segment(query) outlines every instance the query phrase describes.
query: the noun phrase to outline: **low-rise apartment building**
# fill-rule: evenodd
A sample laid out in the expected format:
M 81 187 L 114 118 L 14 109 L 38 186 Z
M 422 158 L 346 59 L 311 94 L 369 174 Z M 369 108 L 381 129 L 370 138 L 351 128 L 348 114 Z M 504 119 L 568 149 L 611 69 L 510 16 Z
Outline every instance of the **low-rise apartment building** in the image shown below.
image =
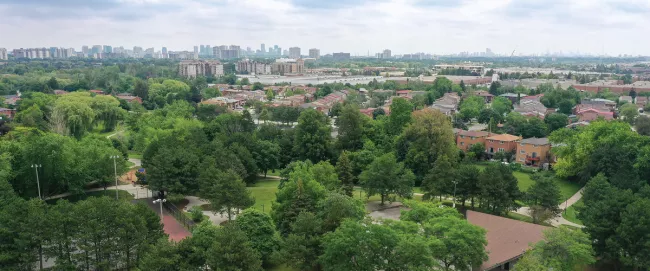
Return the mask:
M 486 140 L 490 133 L 483 131 L 473 131 L 459 130 L 456 136 L 456 143 L 458 148 L 463 151 L 468 151 L 472 145 L 477 144 L 485 144 Z
M 498 134 L 487 137 L 485 141 L 487 155 L 491 156 L 499 152 L 515 152 L 517 149 L 517 145 L 521 139 L 519 136 L 517 136 L 506 134 Z
M 526 139 L 522 139 L 517 146 L 516 162 L 526 166 L 541 167 L 546 163 L 550 163 L 552 161 L 551 156 L 551 145 L 548 138 L 530 138 Z

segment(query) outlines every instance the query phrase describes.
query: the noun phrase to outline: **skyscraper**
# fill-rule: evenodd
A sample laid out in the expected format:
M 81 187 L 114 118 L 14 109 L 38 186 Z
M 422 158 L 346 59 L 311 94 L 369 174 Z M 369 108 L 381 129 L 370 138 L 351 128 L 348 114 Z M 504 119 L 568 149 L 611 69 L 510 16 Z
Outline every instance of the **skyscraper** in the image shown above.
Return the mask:
M 315 48 L 313 48 L 309 50 L 309 57 L 312 58 L 318 59 L 320 56 L 320 50 Z
M 82 53 L 86 56 L 88 55 L 90 51 L 89 48 L 89 47 L 84 45 L 83 47 L 82 45 Z
M 168 54 L 167 47 L 162 47 L 162 58 L 168 58 Z
M 262 43 L 260 48 L 261 52 L 266 52 L 265 45 L 266 44 Z
M 301 58 L 301 49 L 298 47 L 293 47 L 289 48 L 289 57 L 294 59 L 298 59 Z
M 198 46 L 194 46 L 194 48 L 193 49 L 195 54 L 198 54 L 199 53 L 199 49 Z

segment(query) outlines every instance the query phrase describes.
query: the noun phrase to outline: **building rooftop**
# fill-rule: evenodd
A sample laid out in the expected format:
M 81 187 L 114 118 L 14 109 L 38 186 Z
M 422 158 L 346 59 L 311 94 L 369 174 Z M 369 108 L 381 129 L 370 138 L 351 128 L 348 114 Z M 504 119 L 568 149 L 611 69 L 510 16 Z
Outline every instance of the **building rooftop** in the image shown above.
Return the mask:
M 523 98 L 527 96 L 526 94 L 522 94 L 510 93 L 505 93 L 498 96 L 505 97 L 519 97 Z
M 548 138 L 529 138 L 527 139 L 522 139 L 521 142 L 523 144 L 542 145 L 548 145 L 549 143 L 549 142 Z
M 522 256 L 530 247 L 530 245 L 543 240 L 543 233 L 548 227 L 501 217 L 468 210 L 466 214 L 467 221 L 472 224 L 483 228 L 487 231 L 486 238 L 488 243 L 486 249 L 489 258 L 481 265 L 480 270 L 489 270 L 504 263 Z
M 494 135 L 487 138 L 488 140 L 505 141 L 515 141 L 521 139 L 519 138 L 521 137 L 508 134 L 496 134 L 498 135 Z
M 475 131 L 459 130 L 458 133 L 458 135 L 466 136 L 481 137 L 485 137 L 489 136 L 489 133 L 484 131 Z

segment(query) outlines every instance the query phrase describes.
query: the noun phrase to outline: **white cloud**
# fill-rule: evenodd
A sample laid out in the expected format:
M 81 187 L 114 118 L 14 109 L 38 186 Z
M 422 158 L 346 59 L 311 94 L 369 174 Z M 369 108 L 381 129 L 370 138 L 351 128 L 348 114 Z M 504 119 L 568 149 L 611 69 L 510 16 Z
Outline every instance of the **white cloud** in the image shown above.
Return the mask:
M 629 53 L 650 55 L 649 39 L 650 27 L 650 4 L 643 0 L 614 1 L 610 0 L 464 0 L 460 1 L 438 0 L 327 0 L 187 0 L 183 1 L 161 0 L 114 0 L 112 4 L 105 1 L 64 0 L 60 1 L 36 0 L 11 1 L 0 0 L 0 47 L 10 48 L 44 46 L 61 46 L 79 48 L 83 45 L 104 44 L 119 46 L 167 47 L 173 50 L 189 50 L 197 44 L 236 44 L 257 49 L 262 42 L 268 46 L 277 44 L 284 48 L 299 46 L 306 52 L 310 48 L 320 48 L 323 53 L 343 51 L 358 54 L 374 53 L 386 48 L 392 49 L 394 53 L 426 52 L 435 53 L 451 53 L 463 51 L 483 51 L 487 46 L 497 52 L 508 53 L 516 48 L 519 52 L 572 51 L 599 53 L 604 49 L 609 54 Z

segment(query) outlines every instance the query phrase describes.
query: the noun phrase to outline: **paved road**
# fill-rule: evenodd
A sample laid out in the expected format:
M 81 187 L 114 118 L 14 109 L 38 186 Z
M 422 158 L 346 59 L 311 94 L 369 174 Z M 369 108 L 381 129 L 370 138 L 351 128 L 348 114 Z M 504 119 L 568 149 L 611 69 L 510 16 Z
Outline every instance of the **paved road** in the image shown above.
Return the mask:
M 203 214 L 209 217 L 210 221 L 215 225 L 219 225 L 224 222 L 228 220 L 226 213 L 222 215 L 211 211 L 203 211 Z M 185 207 L 183 211 L 188 212 L 194 206 L 199 206 L 207 204 L 209 204 L 210 203 L 206 200 L 201 199 L 195 196 L 188 196 L 184 197 L 189 201 L 187 205 Z M 236 218 L 236 216 L 232 218 Z
M 567 208 L 571 206 L 581 199 L 584 188 L 579 189 L 574 195 L 559 205 L 560 210 L 564 211 Z M 561 212 L 559 215 L 551 220 L 550 221 L 553 226 L 557 227 L 561 225 L 567 225 L 580 228 L 584 228 L 584 226 L 569 221 L 562 217 Z M 530 209 L 527 207 L 521 207 L 515 212 L 518 214 L 529 216 Z

